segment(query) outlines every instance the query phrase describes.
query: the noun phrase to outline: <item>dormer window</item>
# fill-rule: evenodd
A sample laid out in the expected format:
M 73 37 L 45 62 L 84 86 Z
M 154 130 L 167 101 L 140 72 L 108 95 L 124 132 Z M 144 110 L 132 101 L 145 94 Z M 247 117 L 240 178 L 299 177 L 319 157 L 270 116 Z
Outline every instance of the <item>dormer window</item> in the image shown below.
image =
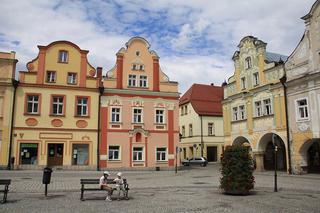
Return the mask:
M 137 72 L 137 70 L 144 71 L 144 65 L 142 64 L 132 64 L 132 70 L 136 70 Z
M 245 67 L 246 69 L 250 69 L 252 66 L 251 57 L 247 57 L 245 60 Z
M 140 56 L 140 51 L 136 51 L 136 56 Z
M 59 55 L 58 62 L 61 63 L 67 63 L 68 61 L 68 51 L 62 50 L 59 51 Z
M 139 68 L 139 70 L 143 71 L 144 69 L 144 65 L 140 65 Z

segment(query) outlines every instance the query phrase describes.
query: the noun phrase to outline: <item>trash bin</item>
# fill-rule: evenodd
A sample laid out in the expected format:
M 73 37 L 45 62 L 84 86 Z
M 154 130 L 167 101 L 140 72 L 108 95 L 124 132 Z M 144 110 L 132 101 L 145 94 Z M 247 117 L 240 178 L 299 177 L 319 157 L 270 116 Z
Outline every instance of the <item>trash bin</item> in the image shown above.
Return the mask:
M 156 167 L 156 171 L 160 171 L 160 167 Z
M 48 167 L 45 167 L 43 173 L 43 178 L 42 180 L 43 184 L 50 184 L 52 169 Z

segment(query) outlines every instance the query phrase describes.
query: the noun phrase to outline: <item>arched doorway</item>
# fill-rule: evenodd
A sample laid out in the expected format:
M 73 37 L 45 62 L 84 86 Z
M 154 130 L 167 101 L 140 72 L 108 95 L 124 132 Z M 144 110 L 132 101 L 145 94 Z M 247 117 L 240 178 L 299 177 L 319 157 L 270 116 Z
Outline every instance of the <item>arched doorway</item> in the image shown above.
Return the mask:
M 306 141 L 304 145 L 301 148 L 300 155 L 301 153 L 302 161 L 302 166 L 307 164 L 307 169 L 306 169 L 308 173 L 320 173 L 320 139 L 313 139 Z M 305 166 L 304 169 L 305 171 Z
M 251 147 L 250 143 L 248 139 L 242 136 L 240 136 L 236 138 L 235 139 L 232 144 L 233 145 L 239 145 L 250 146 L 250 150 L 251 148 Z
M 264 151 L 263 162 L 265 171 L 266 170 L 274 170 L 275 166 L 275 148 L 272 139 L 274 133 L 267 133 L 260 139 L 259 146 L 259 150 Z M 275 142 L 277 146 L 277 169 L 280 170 L 286 171 L 287 167 L 286 162 L 286 150 L 285 145 L 281 137 L 276 134 L 275 133 L 276 137 L 275 138 Z

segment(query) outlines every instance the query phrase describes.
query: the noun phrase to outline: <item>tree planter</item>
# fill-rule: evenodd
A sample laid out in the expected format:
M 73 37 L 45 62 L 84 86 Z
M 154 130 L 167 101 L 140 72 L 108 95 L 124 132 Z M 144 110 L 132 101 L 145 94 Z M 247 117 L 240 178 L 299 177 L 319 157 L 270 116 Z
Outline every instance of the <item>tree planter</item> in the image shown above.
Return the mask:
M 227 146 L 222 156 L 222 161 L 221 174 L 222 176 L 220 180 L 220 188 L 224 190 L 224 193 L 232 195 L 249 195 L 250 190 L 254 188 L 254 179 L 253 174 L 254 166 L 252 158 L 249 152 L 248 147 L 242 146 Z

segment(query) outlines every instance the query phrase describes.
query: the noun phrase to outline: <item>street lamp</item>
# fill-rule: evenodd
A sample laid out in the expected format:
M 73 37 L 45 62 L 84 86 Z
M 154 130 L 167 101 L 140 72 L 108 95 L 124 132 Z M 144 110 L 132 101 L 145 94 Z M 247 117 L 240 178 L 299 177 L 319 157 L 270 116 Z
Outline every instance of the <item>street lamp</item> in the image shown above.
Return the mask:
M 275 192 L 279 191 L 277 189 L 277 155 L 278 147 L 276 141 L 277 136 L 278 135 L 274 134 L 272 136 L 272 141 L 274 148 L 274 192 Z

